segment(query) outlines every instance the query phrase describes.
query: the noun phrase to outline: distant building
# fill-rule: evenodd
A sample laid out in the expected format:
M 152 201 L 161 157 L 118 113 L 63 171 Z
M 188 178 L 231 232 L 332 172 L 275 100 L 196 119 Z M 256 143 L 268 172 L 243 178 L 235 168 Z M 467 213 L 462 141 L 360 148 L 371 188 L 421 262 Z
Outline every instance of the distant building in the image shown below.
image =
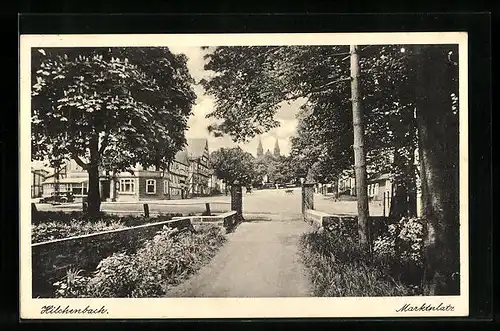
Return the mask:
M 356 196 L 356 182 L 355 178 L 354 171 L 350 170 L 346 170 L 339 176 L 338 183 L 338 193 L 339 195 L 343 195 Z
M 37 198 L 42 197 L 43 193 L 43 186 L 42 184 L 49 173 L 47 170 L 43 169 L 39 169 L 31 168 L 31 197 L 33 198 Z
M 169 199 L 182 199 L 186 198 L 187 194 L 187 179 L 189 172 L 189 165 L 190 165 L 187 153 L 185 150 L 178 152 L 175 157 L 169 169 L 169 174 L 168 181 L 166 181 L 164 187 L 169 195 Z
M 209 171 L 210 174 L 209 183 L 210 194 L 217 193 L 224 193 L 225 191 L 225 187 L 223 179 L 218 178 L 215 174 L 212 168 Z
M 187 180 L 188 192 L 189 195 L 194 196 L 208 195 L 210 193 L 209 184 L 210 173 L 209 172 L 209 153 L 208 142 L 206 138 L 198 138 L 196 139 L 188 139 L 187 151 L 187 155 L 190 163 Z
M 46 176 L 45 180 L 43 183 L 43 197 L 50 196 L 53 192 L 58 191 L 64 193 L 72 193 L 76 201 L 79 201 L 88 194 L 88 173 L 73 160 L 67 160 L 63 166 L 58 169 L 54 169 L 52 173 Z M 103 171 L 99 172 L 101 177 L 100 184 L 100 193 L 102 197 L 109 197 L 109 180 L 105 175 Z
M 259 143 L 257 149 L 256 155 L 257 157 L 258 158 L 263 156 L 263 151 L 262 142 L 259 136 Z
M 191 196 L 207 195 L 210 193 L 209 182 L 211 175 L 208 168 L 209 156 L 208 143 L 207 139 L 189 139 L 187 147 L 183 150 L 177 153 L 168 170 L 159 171 L 152 167 L 145 168 L 139 165 L 131 168 L 131 172 L 121 172 L 113 175 L 103 170 L 98 171 L 100 177 L 99 184 L 101 201 L 131 201 L 165 199 L 182 199 Z M 69 160 L 56 177 L 53 173 L 46 176 L 41 184 L 43 196 L 48 196 L 58 188 L 60 192 L 72 192 L 77 201 L 88 195 L 88 172 L 78 165 L 74 160 Z M 39 193 L 32 186 L 32 195 Z
M 276 158 L 279 158 L 281 156 L 279 144 L 278 139 L 276 139 L 274 148 L 273 152 L 273 156 Z

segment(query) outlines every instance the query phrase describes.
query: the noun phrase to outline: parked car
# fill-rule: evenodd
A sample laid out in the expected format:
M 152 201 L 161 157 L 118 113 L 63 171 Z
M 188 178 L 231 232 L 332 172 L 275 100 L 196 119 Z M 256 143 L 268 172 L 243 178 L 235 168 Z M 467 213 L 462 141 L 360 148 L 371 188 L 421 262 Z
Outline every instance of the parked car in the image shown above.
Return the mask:
M 74 202 L 74 197 L 72 193 L 68 192 L 52 192 L 50 196 L 41 198 L 38 203 L 50 203 L 54 204 L 61 203 Z

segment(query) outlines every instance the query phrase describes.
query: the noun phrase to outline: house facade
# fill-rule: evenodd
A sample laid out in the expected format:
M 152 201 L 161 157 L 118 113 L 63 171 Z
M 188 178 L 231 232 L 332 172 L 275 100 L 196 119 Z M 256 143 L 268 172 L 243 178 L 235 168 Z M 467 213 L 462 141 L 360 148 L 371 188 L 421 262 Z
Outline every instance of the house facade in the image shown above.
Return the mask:
M 44 182 L 42 183 L 43 189 L 43 196 L 46 197 L 52 194 L 57 190 L 63 193 L 72 193 L 76 202 L 82 201 L 83 197 L 86 197 L 88 193 L 88 173 L 73 160 L 69 160 L 58 170 L 54 170 L 54 172 L 46 177 Z M 103 201 L 109 198 L 109 176 L 105 175 L 104 171 L 100 171 L 100 194 Z
M 170 199 L 182 199 L 186 198 L 187 194 L 187 184 L 186 184 L 189 171 L 189 160 L 187 154 L 187 152 L 183 150 L 178 152 L 169 168 L 168 179 L 169 180 L 164 183 L 168 186 L 164 187 L 168 194 Z
M 139 165 L 132 168 L 132 172 L 123 172 L 112 175 L 102 170 L 99 174 L 100 178 L 99 183 L 101 201 L 132 201 L 166 199 L 183 199 L 189 196 L 201 196 L 210 194 L 210 182 L 211 174 L 209 170 L 209 156 L 208 143 L 206 139 L 190 139 L 185 150 L 178 152 L 167 171 L 158 171 L 153 168 L 145 168 Z M 76 201 L 81 201 L 88 193 L 88 173 L 73 160 L 69 160 L 57 176 L 49 176 L 40 184 L 44 196 L 50 196 L 58 186 L 59 192 L 72 192 Z M 38 193 L 32 188 L 32 195 Z
M 43 186 L 42 184 L 47 176 L 49 172 L 47 170 L 43 169 L 39 169 L 31 168 L 31 197 L 33 198 L 37 198 L 42 197 L 43 193 Z
M 353 171 L 345 171 L 339 176 L 337 188 L 339 197 L 341 195 L 356 196 L 356 183 L 355 176 Z
M 189 196 L 202 196 L 210 194 L 209 181 L 210 177 L 211 177 L 209 169 L 209 151 L 207 138 L 199 138 L 197 139 L 188 139 L 187 151 L 187 155 L 190 163 L 188 171 L 187 183 L 187 189 Z
M 168 172 L 160 171 L 156 171 L 150 168 L 146 169 L 140 166 L 137 166 L 130 170 L 134 172 L 120 172 L 110 179 L 110 189 L 109 200 L 114 201 L 122 201 L 120 202 L 146 200 L 169 199 L 168 184 Z
M 210 194 L 224 193 L 225 191 L 225 185 L 223 180 L 217 177 L 213 171 L 213 170 L 214 169 L 210 170 L 209 184 Z
M 373 177 L 368 180 L 368 185 L 367 189 L 369 198 L 370 198 L 374 201 L 383 201 L 385 197 L 389 197 L 392 192 L 392 184 L 391 177 L 389 173 L 383 173 L 385 174 L 378 175 Z

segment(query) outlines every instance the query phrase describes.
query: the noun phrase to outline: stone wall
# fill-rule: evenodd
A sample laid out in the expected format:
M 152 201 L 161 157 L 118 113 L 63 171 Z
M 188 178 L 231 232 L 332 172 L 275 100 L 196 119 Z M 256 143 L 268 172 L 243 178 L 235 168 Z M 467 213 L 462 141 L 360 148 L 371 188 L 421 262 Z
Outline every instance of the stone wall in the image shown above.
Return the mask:
M 193 225 L 202 224 L 211 224 L 223 227 L 228 231 L 232 231 L 238 224 L 239 220 L 238 215 L 236 211 L 230 211 L 225 213 L 217 215 L 209 216 L 191 216 L 187 217 L 190 221 Z M 181 217 L 174 217 L 174 220 L 181 219 Z M 186 218 L 186 217 L 182 217 L 182 218 Z
M 336 232 L 343 235 L 347 235 L 357 237 L 358 235 L 358 218 L 354 215 L 333 215 L 314 210 L 307 210 L 304 214 L 304 220 L 312 225 L 317 230 L 323 229 L 327 231 Z M 388 225 L 396 221 L 383 216 L 369 216 L 370 235 L 373 241 L 380 235 L 387 231 Z
M 32 245 L 32 297 L 52 297 L 52 284 L 66 275 L 66 271 L 70 268 L 80 269 L 88 272 L 93 271 L 101 260 L 114 253 L 121 252 L 133 253 L 165 226 L 182 229 L 192 226 L 189 219 L 180 218 L 172 220 L 109 231 L 33 244 Z

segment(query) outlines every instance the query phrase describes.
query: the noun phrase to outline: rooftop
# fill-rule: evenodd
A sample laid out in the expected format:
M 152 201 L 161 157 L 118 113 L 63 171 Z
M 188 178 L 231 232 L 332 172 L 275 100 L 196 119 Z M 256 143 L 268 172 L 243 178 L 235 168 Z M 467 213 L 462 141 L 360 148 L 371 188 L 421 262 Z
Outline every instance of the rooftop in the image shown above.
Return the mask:
M 386 180 L 391 178 L 391 174 L 389 173 L 384 173 L 382 174 L 376 175 L 368 180 L 370 182 L 374 182 L 382 180 Z

